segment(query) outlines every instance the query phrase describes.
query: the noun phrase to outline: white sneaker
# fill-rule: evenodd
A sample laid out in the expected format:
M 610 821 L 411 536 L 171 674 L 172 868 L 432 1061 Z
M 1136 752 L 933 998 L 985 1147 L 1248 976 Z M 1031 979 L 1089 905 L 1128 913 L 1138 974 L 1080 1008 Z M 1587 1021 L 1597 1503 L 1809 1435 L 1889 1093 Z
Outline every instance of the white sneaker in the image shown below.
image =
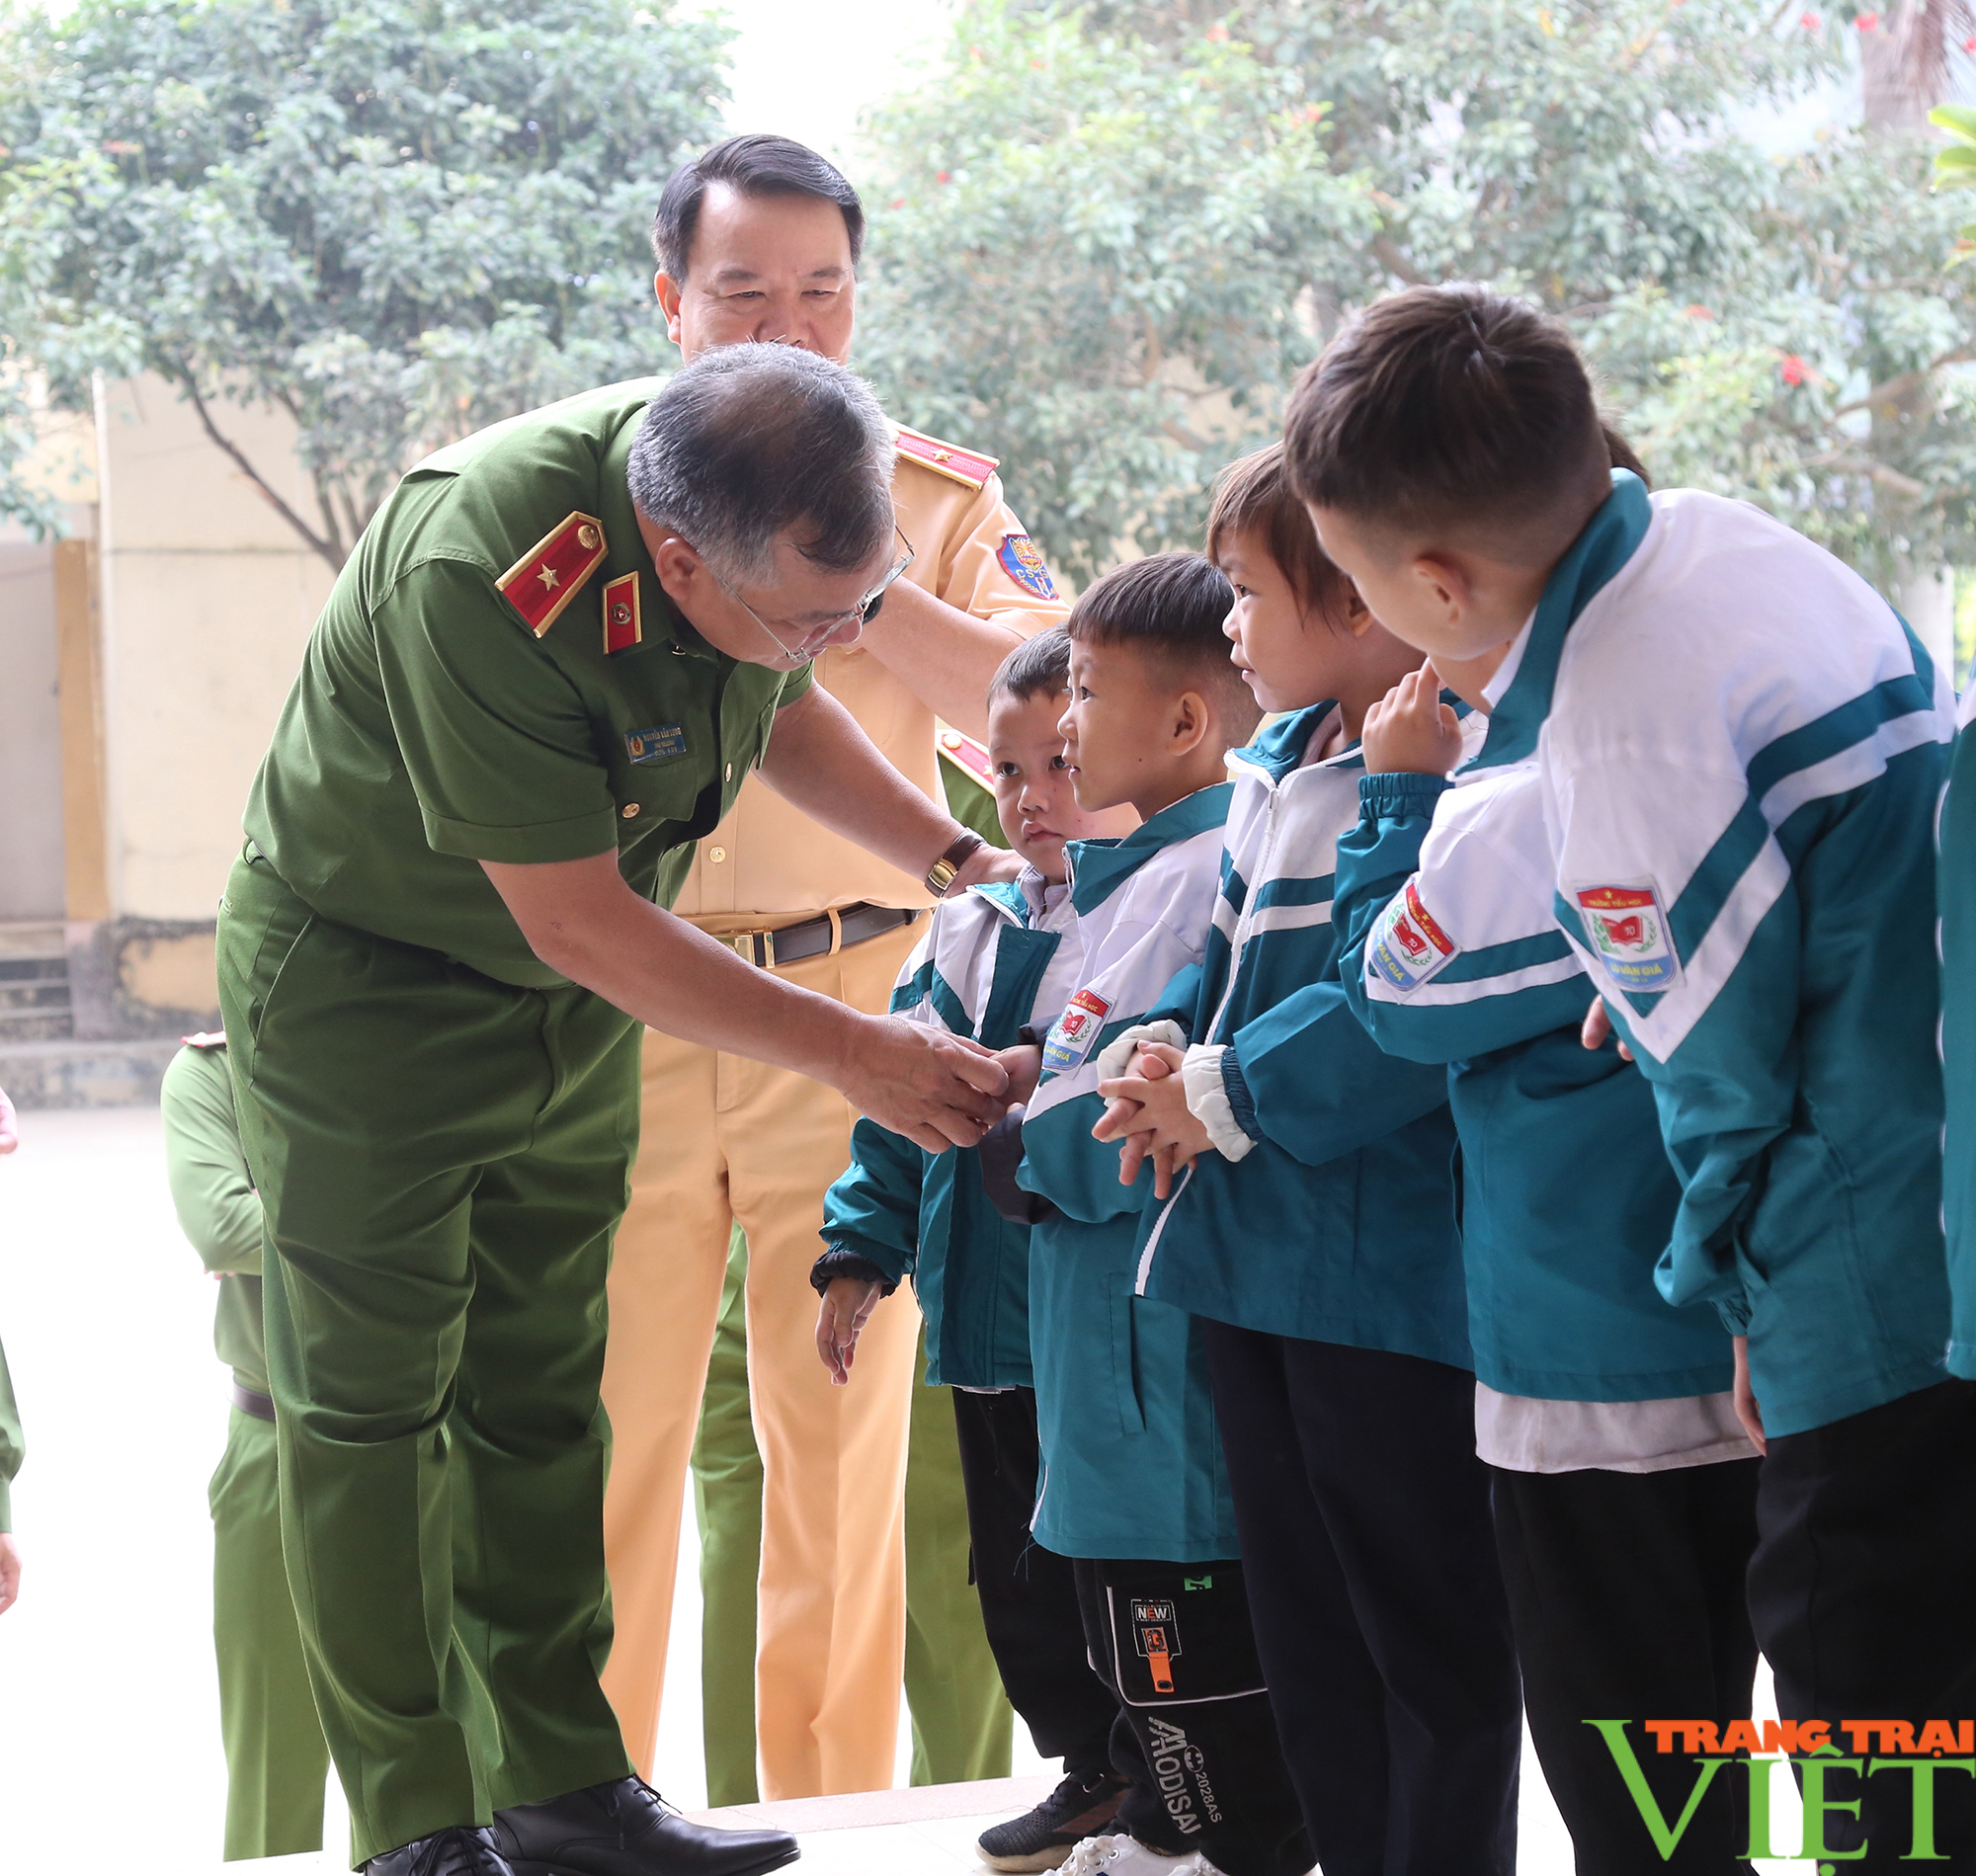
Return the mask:
M 1083 1838 L 1059 1867 L 1058 1876 L 1195 1876 L 1202 1862 L 1195 1854 L 1167 1855 L 1154 1850 L 1125 1833 Z

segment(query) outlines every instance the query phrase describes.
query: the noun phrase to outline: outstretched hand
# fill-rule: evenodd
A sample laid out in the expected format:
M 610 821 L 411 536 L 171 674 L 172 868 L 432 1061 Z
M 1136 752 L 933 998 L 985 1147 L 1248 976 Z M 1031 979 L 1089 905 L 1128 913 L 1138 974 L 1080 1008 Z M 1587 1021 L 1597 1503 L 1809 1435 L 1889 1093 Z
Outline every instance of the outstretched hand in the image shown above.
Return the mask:
M 855 1042 L 831 1079 L 859 1111 L 936 1154 L 954 1146 L 975 1146 L 1008 1108 L 1009 1076 L 998 1058 L 979 1044 L 927 1024 L 892 1017 L 859 1019 Z
M 1367 710 L 1361 734 L 1362 755 L 1367 773 L 1407 773 L 1445 777 L 1461 760 L 1462 738 L 1459 720 L 1452 708 L 1440 700 L 1441 682 L 1431 659 L 1397 683 L 1386 696 Z

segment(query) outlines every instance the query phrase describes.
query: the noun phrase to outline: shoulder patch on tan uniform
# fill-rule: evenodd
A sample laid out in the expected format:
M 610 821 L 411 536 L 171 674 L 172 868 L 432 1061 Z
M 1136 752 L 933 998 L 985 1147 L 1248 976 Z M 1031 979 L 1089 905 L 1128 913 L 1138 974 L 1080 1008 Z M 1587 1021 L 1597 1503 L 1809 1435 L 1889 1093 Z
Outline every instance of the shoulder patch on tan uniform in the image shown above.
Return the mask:
M 945 724 L 940 724 L 938 730 L 938 745 L 941 753 L 984 786 L 992 790 L 994 781 L 993 770 L 986 748 L 974 739 Z
M 573 511 L 495 582 L 498 589 L 517 610 L 537 639 L 544 634 L 608 554 L 603 525 L 597 518 Z
M 976 490 L 983 488 L 998 466 L 998 458 L 974 452 L 898 425 L 896 441 L 899 453 L 938 473 Z

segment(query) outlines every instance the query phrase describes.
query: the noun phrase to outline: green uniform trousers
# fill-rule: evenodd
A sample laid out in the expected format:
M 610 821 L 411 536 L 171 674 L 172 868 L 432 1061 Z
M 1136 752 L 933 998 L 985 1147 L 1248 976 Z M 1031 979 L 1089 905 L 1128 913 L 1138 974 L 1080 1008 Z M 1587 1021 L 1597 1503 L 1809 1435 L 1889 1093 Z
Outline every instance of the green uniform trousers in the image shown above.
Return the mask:
M 913 1785 L 1009 1776 L 1014 1717 L 988 1646 L 968 1568 L 969 1540 L 952 1415 L 946 1391 L 915 1385 L 906 1486 L 907 1612 L 905 1682 L 913 1730 Z M 763 1472 L 749 1414 L 744 1292 L 747 1241 L 735 1230 L 692 1462 L 700 1544 L 702 1719 L 709 1806 L 750 1803 L 758 1800 L 753 1692 Z M 925 1382 L 925 1352 L 922 1345 L 915 1382 Z
M 623 1776 L 631 1770 L 597 1677 L 612 1636 L 601 1528 L 609 1434 L 599 1404 L 610 1236 L 624 1204 L 638 1122 L 638 1031 L 628 1018 L 582 989 L 520 990 L 416 948 L 318 919 L 252 851 L 233 870 L 218 923 L 219 982 L 245 1149 L 264 1201 L 271 1257 L 264 1285 L 270 1381 L 280 1418 L 280 1481 L 286 1560 L 314 1696 L 351 1810 L 355 1862 L 448 1826 L 488 1822 L 493 1811 Z
M 235 1409 L 230 1414 L 227 1446 L 207 1490 L 214 1534 L 213 1628 L 228 1786 L 223 1855 L 228 1861 L 319 1851 L 329 1753 L 311 1694 L 293 1603 L 283 1563 L 275 1424 Z

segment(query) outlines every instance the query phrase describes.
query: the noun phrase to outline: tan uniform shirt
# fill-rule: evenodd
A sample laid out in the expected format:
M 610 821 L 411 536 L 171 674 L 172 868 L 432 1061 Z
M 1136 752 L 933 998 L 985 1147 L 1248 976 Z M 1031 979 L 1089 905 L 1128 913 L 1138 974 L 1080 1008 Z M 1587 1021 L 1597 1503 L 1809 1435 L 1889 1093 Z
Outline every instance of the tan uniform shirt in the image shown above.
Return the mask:
M 751 774 L 721 826 L 702 840 L 673 910 L 701 929 L 719 935 L 755 927 L 773 927 L 863 901 L 899 908 L 929 905 L 925 884 L 811 820 Z M 1035 564 L 1033 549 L 992 471 L 982 481 L 934 469 L 901 449 L 893 488 L 898 527 L 916 554 L 904 577 L 959 610 L 1029 635 L 1067 616 L 1068 601 L 1037 596 L 1020 570 Z M 940 799 L 934 712 L 871 652 L 855 645 L 828 651 L 815 662 L 815 682 L 843 702 L 884 756 L 932 798 Z

